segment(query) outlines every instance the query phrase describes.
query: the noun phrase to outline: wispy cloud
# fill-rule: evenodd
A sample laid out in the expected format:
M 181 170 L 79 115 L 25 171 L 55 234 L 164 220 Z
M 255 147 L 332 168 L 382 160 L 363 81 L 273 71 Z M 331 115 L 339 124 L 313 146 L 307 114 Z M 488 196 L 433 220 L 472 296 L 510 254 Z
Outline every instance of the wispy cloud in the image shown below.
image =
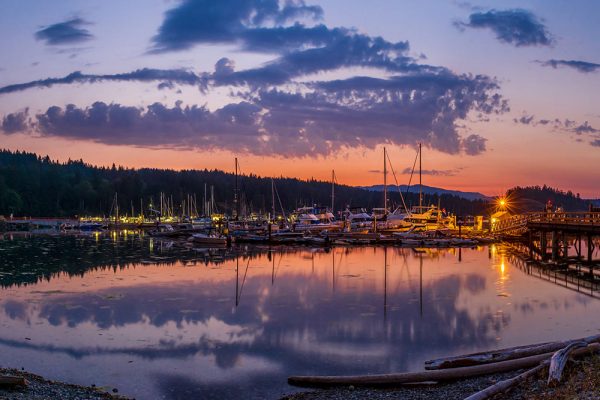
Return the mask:
M 547 67 L 551 67 L 555 69 L 562 67 L 567 67 L 583 73 L 591 73 L 600 70 L 600 64 L 577 60 L 563 60 L 552 59 L 544 61 L 537 60 L 536 62 L 543 66 Z
M 454 25 L 461 29 L 469 28 L 484 29 L 490 29 L 496 34 L 496 38 L 501 42 L 514 45 L 518 47 L 525 46 L 548 46 L 552 44 L 554 40 L 545 25 L 530 11 L 521 9 L 497 10 L 491 10 L 484 12 L 475 12 L 470 15 L 468 22 L 457 21 Z
M 79 43 L 91 40 L 93 36 L 84 26 L 91 24 L 81 18 L 74 18 L 69 20 L 51 25 L 43 28 L 35 33 L 35 38 L 38 40 L 43 41 L 48 45 L 61 45 Z
M 16 92 L 34 88 L 52 87 L 54 85 L 64 84 L 91 83 L 102 81 L 138 81 L 143 82 L 162 81 L 180 84 L 191 85 L 195 85 L 202 88 L 206 87 L 207 81 L 207 76 L 202 74 L 197 74 L 191 71 L 183 69 L 176 69 L 166 70 L 158 69 L 144 68 L 130 72 L 115 74 L 84 74 L 78 71 L 72 73 L 63 77 L 55 78 L 49 78 L 23 83 L 16 84 L 5 86 L 0 88 L 0 94 Z
M 425 175 L 438 176 L 455 176 L 459 171 L 455 169 L 443 170 L 429 169 L 423 169 L 422 171 L 421 169 L 421 174 Z M 412 168 L 405 168 L 402 172 L 402 174 L 410 174 L 413 172 Z M 414 172 L 418 173 L 418 170 Z
M 556 131 L 573 134 L 576 141 L 583 141 L 581 137 L 586 137 L 591 140 L 590 143 L 594 146 L 598 146 L 597 142 L 600 138 L 600 129 L 594 127 L 587 121 L 580 123 L 576 121 L 568 119 L 561 119 L 557 118 L 551 119 L 544 118 L 538 119 L 533 115 L 529 115 L 526 113 L 519 117 L 513 118 L 513 122 L 520 124 L 535 126 L 541 125 L 542 126 L 547 126 Z

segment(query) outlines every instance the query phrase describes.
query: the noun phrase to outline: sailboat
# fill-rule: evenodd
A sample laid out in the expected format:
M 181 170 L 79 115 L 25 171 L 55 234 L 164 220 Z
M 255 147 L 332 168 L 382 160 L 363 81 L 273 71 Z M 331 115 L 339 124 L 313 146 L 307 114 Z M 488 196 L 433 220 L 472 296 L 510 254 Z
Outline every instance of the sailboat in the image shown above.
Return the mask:
M 452 229 L 455 224 L 455 218 L 449 215 L 445 215 L 445 211 L 442 210 L 434 205 L 427 206 L 423 206 L 422 201 L 423 198 L 422 193 L 422 145 L 420 142 L 418 151 L 419 161 L 419 205 L 412 208 L 405 220 L 413 224 L 417 227 L 426 230 L 435 230 Z
M 373 208 L 372 213 L 372 218 L 376 221 L 378 221 L 376 225 L 378 230 L 386 230 L 407 229 L 411 227 L 412 223 L 407 220 L 409 213 L 405 211 L 406 207 L 403 196 L 399 189 L 398 182 L 396 182 L 399 192 L 403 208 L 398 207 L 390 213 L 388 207 L 387 184 L 387 164 L 389 163 L 395 178 L 395 172 L 393 171 L 393 167 L 389 159 L 389 156 L 385 147 L 384 148 L 384 167 L 383 171 L 384 177 L 384 208 Z

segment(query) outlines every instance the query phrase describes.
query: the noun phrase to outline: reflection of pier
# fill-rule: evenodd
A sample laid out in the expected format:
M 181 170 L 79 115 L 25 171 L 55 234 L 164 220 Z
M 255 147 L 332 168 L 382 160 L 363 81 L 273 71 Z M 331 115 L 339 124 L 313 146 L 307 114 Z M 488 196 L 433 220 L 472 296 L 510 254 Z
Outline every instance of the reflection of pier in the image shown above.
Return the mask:
M 591 265 L 585 265 L 580 262 L 547 262 L 533 258 L 529 256 L 530 249 L 521 245 L 514 245 L 510 247 L 510 262 L 529 275 L 535 276 L 558 285 L 596 298 L 600 298 L 600 282 L 599 271 L 594 269 Z

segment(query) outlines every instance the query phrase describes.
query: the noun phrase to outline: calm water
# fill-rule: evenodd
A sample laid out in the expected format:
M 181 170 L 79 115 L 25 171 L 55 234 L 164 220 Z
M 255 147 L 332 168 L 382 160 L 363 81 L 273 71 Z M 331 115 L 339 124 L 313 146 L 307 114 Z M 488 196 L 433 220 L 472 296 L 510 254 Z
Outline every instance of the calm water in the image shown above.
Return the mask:
M 27 369 L 51 378 L 87 385 L 96 384 L 139 399 L 238 398 L 275 398 L 295 390 L 285 384 L 288 374 L 345 374 L 419 370 L 428 358 L 555 339 L 573 338 L 598 333 L 600 326 L 592 317 L 600 312 L 600 300 L 525 273 L 501 246 L 416 251 L 409 249 L 376 247 L 324 249 L 295 249 L 239 248 L 237 252 L 190 250 L 131 234 L 74 237 L 4 237 L 0 242 L 0 365 Z

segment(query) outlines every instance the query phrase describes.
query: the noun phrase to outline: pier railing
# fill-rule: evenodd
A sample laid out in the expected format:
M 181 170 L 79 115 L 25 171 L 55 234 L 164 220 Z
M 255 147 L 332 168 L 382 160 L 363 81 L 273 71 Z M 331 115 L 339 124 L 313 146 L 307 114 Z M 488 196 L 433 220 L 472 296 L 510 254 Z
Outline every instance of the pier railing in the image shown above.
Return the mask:
M 515 215 L 496 222 L 492 222 L 492 231 L 496 233 L 508 233 L 517 234 L 525 232 L 528 228 L 537 227 L 544 227 L 546 228 L 553 227 L 557 229 L 566 228 L 591 228 L 600 229 L 600 212 L 535 212 Z

